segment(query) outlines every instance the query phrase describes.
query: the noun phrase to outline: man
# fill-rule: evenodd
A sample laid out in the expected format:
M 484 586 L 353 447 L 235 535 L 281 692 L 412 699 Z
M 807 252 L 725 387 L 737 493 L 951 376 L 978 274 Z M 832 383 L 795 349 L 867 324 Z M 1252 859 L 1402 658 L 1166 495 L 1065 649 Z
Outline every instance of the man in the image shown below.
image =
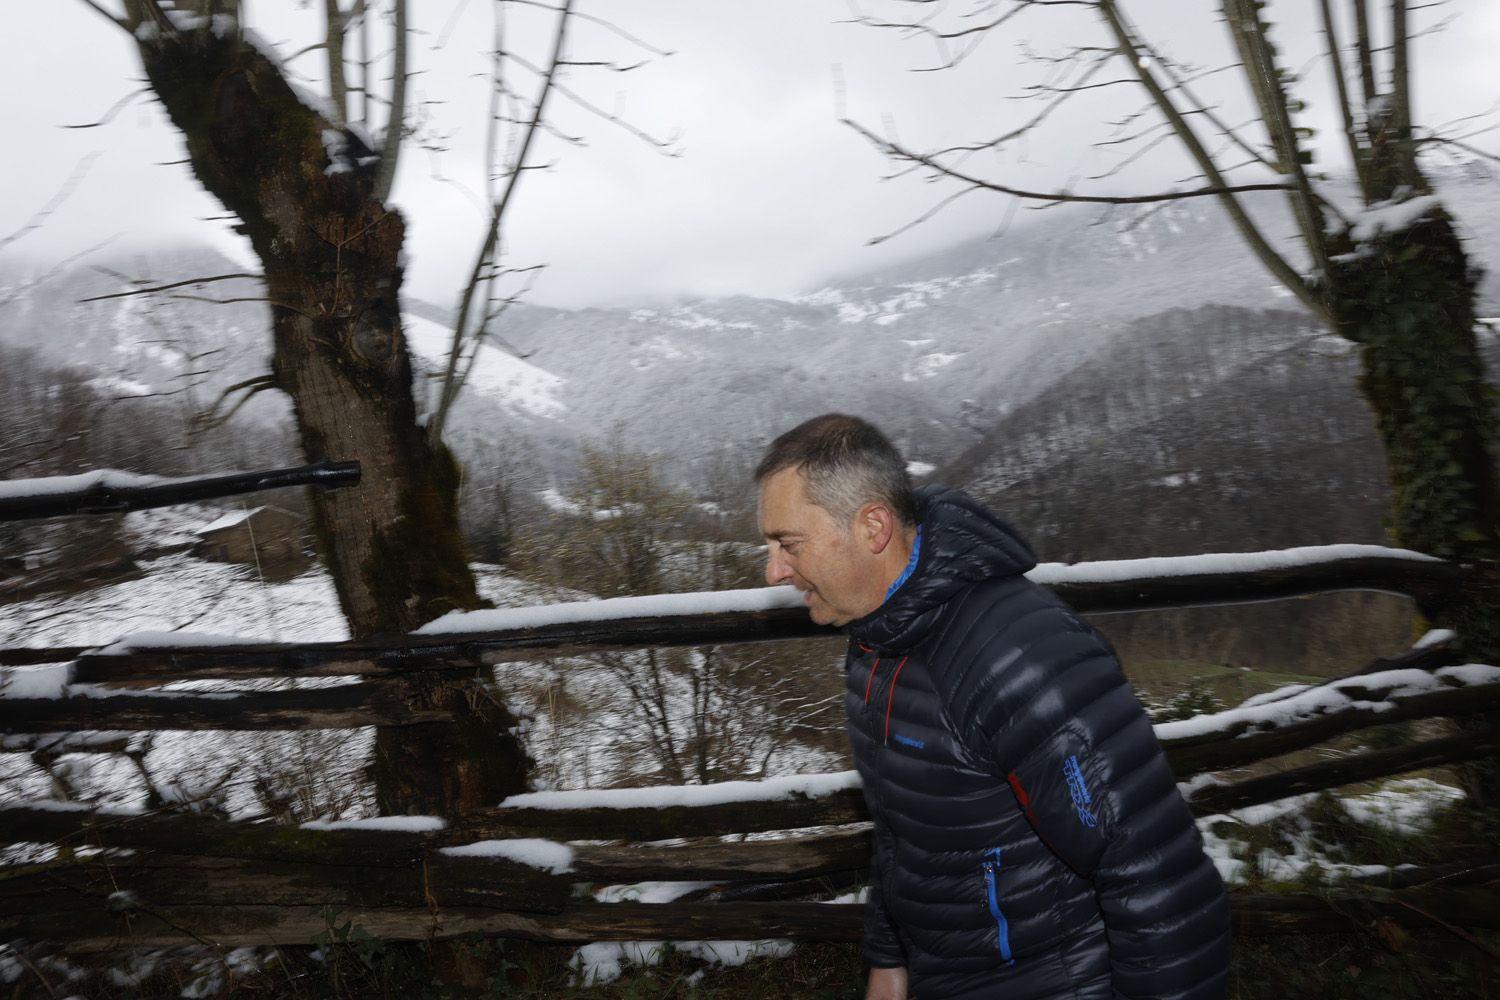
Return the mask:
M 761 529 L 769 545 L 767 580 L 800 589 L 814 621 L 843 627 L 848 634 L 846 707 L 851 745 L 874 826 L 872 880 L 865 912 L 864 955 L 871 966 L 867 1000 L 1040 1000 L 1044 998 L 1207 998 L 1227 995 L 1229 915 L 1226 895 L 1151 729 L 1108 644 L 1061 602 L 1023 577 L 1035 560 L 1011 527 L 960 492 L 930 488 L 914 494 L 900 454 L 876 428 L 855 417 L 832 413 L 806 422 L 775 440 L 757 469 Z

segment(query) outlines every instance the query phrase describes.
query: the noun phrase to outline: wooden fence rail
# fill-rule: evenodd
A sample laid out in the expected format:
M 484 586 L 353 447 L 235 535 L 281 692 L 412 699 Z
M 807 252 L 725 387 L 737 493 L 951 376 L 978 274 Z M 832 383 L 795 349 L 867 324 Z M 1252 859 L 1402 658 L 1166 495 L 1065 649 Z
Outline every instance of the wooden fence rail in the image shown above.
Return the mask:
M 678 903 L 662 904 L 577 902 L 557 914 L 511 912 L 470 907 L 433 911 L 426 907 L 388 907 L 242 904 L 118 906 L 116 914 L 106 911 L 95 898 L 82 897 L 79 908 L 20 925 L 0 915 L 0 934 L 17 933 L 23 926 L 29 939 L 67 941 L 70 954 L 200 944 L 222 949 L 313 941 L 331 930 L 331 920 L 353 923 L 372 937 L 392 941 L 425 941 L 475 937 L 501 937 L 570 944 L 609 941 L 792 939 L 802 941 L 858 941 L 863 929 L 862 905 L 795 902 Z M 1382 893 L 1333 891 L 1316 894 L 1234 894 L 1231 899 L 1233 933 L 1246 937 L 1348 932 L 1388 921 L 1407 928 L 1500 927 L 1500 891 L 1494 883 L 1464 887 L 1428 886 Z
M 381 939 L 422 940 L 477 934 L 559 941 L 791 937 L 803 940 L 855 940 L 860 932 L 860 906 L 798 901 L 815 891 L 850 887 L 865 878 L 870 846 L 868 815 L 852 780 L 818 795 L 742 799 L 711 805 L 553 808 L 506 804 L 452 820 L 431 831 L 294 827 L 230 821 L 190 813 L 122 814 L 41 802 L 0 805 L 0 843 L 55 845 L 55 857 L 0 870 L 0 936 L 58 940 L 77 951 L 199 943 L 227 946 L 308 941 L 329 929 L 330 912 Z M 80 653 L 77 649 L 3 651 L 0 665 L 72 660 L 67 697 L 0 700 L 7 749 L 118 752 L 128 731 L 320 729 L 441 722 L 445 713 L 413 711 L 396 696 L 395 680 L 418 670 L 484 670 L 506 661 L 658 646 L 720 644 L 836 635 L 811 623 L 801 608 L 690 615 L 664 615 L 343 643 L 130 649 Z M 1500 753 L 1500 732 L 1472 729 L 1374 752 L 1349 753 L 1271 773 L 1234 773 L 1253 764 L 1402 720 L 1467 717 L 1500 710 L 1500 668 L 1460 664 L 1442 643 L 1359 667 L 1348 676 L 1305 689 L 1288 689 L 1220 715 L 1157 727 L 1166 755 L 1180 780 L 1215 771 L 1214 781 L 1193 783 L 1188 805 L 1200 816 L 1363 780 Z M 1254 572 L 1223 572 L 1201 557 L 1152 561 L 1154 575 L 1132 576 L 1124 564 L 1038 567 L 1036 578 L 1082 610 L 1097 613 L 1268 600 L 1335 590 L 1382 590 L 1430 603 L 1464 584 L 1467 568 L 1408 554 L 1361 553 L 1320 559 L 1312 549 Z M 1266 934 L 1334 930 L 1375 918 L 1411 925 L 1439 919 L 1473 927 L 1500 926 L 1500 860 L 1424 877 L 1411 869 L 1387 885 L 1357 884 L 1318 895 L 1234 896 L 1236 932 Z M 649 880 L 718 883 L 670 904 L 597 903 L 582 888 Z M 267 691 L 126 692 L 114 687 L 191 680 L 249 681 L 348 678 L 340 684 Z M 572 842 L 556 871 L 507 859 L 497 841 Z
M 867 826 L 746 843 L 699 842 L 667 846 L 592 844 L 575 846 L 563 872 L 549 872 L 498 857 L 456 856 L 433 846 L 454 836 L 377 831 L 307 831 L 258 825 L 263 837 L 228 838 L 222 827 L 246 826 L 196 818 L 208 837 L 188 855 L 150 835 L 189 817 L 122 817 L 96 814 L 84 820 L 90 844 L 136 842 L 143 848 L 124 856 L 114 850 L 7 873 L 0 899 L 0 935 L 66 941 L 70 949 L 87 950 L 207 943 L 224 947 L 310 940 L 328 929 L 331 917 L 355 923 L 374 936 L 398 940 L 424 940 L 472 934 L 511 936 L 547 941 L 792 937 L 804 940 L 855 940 L 860 932 L 858 904 L 686 900 L 663 904 L 599 903 L 577 893 L 578 886 L 660 879 L 671 881 L 734 880 L 750 885 L 840 886 L 864 878 L 869 846 Z M 1466 865 L 1399 869 L 1384 880 L 1364 879 L 1314 894 L 1232 897 L 1237 933 L 1256 935 L 1337 931 L 1378 916 L 1411 926 L 1438 921 L 1477 927 L 1500 927 L 1500 859 L 1482 859 Z M 3 828 L 6 837 L 43 832 L 46 821 L 19 824 L 9 815 Z M 230 844 L 257 857 L 223 857 L 215 852 Z M 760 812 L 774 815 L 773 803 L 760 802 Z M 259 838 L 260 850 L 243 850 Z
M 508 661 L 656 647 L 714 645 L 839 636 L 839 630 L 811 623 L 804 608 L 789 607 L 770 610 L 612 618 L 500 630 L 422 634 L 360 641 L 293 644 L 248 644 L 129 649 L 104 656 L 81 647 L 0 650 L 0 665 L 76 661 L 74 680 L 93 683 L 335 676 L 394 676 L 429 670 L 472 670 Z M 1247 572 L 1193 570 L 1205 556 L 1141 561 L 1155 568 L 1132 577 L 1126 568 L 1098 575 L 1095 564 L 1043 565 L 1031 575 L 1080 612 L 1103 614 L 1258 602 L 1342 591 L 1379 591 L 1411 597 L 1419 606 L 1461 589 L 1470 572 L 1468 566 L 1391 551 L 1397 554 L 1317 558 L 1290 565 Z
M 302 485 L 331 489 L 358 483 L 362 474 L 359 461 L 325 461 L 298 467 L 242 473 L 171 478 L 144 476 L 105 470 L 83 474 L 22 481 L 7 481 L 0 485 L 0 522 L 77 515 L 111 514 Z
M 10 733 L 41 733 L 88 730 L 131 731 L 202 730 L 235 731 L 357 728 L 450 721 L 449 712 L 412 710 L 388 682 L 356 683 L 300 690 L 209 693 L 181 692 L 175 693 L 107 694 L 53 698 L 0 698 L 0 730 Z

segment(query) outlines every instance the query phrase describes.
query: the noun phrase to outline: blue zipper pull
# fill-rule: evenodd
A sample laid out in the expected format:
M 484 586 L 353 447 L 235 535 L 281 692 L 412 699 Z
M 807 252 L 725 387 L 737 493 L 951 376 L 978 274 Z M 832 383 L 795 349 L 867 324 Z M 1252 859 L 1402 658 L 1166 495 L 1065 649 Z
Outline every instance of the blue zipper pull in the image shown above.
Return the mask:
M 986 861 L 982 863 L 986 885 L 988 906 L 997 928 L 997 944 L 1001 957 L 1007 965 L 1013 965 L 1014 961 L 1008 938 L 1008 923 L 999 906 L 996 882 L 996 873 L 999 862 L 1000 848 L 996 847 L 986 853 L 995 855 L 996 861 Z

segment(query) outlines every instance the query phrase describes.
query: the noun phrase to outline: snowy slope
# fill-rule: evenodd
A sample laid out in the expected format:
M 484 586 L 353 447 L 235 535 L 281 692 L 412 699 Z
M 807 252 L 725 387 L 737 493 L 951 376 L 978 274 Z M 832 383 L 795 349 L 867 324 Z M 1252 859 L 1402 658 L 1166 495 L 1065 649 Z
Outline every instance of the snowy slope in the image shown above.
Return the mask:
M 753 450 L 788 424 L 815 413 L 842 408 L 877 416 L 916 460 L 942 465 L 1020 407 L 1073 389 L 1065 381 L 1083 362 L 1108 357 L 1134 322 L 1169 311 L 1218 306 L 1298 308 L 1253 259 L 1214 202 L 1203 199 L 1162 208 L 1102 210 L 1080 205 L 1023 214 L 1004 232 L 874 273 L 850 273 L 787 300 L 731 296 L 608 309 L 565 310 L 518 305 L 507 311 L 497 332 L 523 356 L 482 347 L 472 386 L 454 417 L 455 437 L 529 444 L 546 466 L 564 461 L 579 440 L 596 440 L 619 424 L 627 445 L 689 464 L 728 448 Z M 89 366 L 121 384 L 164 390 L 199 380 L 201 399 L 226 385 L 265 373 L 269 353 L 268 318 L 263 303 L 216 304 L 134 297 L 83 303 L 81 299 L 130 289 L 126 277 L 165 281 L 236 268 L 196 248 L 108 261 L 116 276 L 79 266 L 28 289 L 39 270 L 0 260 L 0 300 L 14 293 L 5 310 L 4 340 Z M 1491 177 L 1439 175 L 1440 194 L 1452 207 L 1478 264 L 1488 265 L 1479 290 L 1486 315 L 1500 310 L 1500 186 Z M 409 301 L 405 308 L 408 334 L 423 370 L 440 369 L 447 347 L 444 309 Z M 1293 262 L 1301 259 L 1279 195 L 1247 199 L 1274 242 Z M 210 297 L 256 297 L 255 284 L 228 282 L 186 291 Z M 286 420 L 285 401 L 267 392 L 246 411 L 263 419 Z
M 519 417 L 559 418 L 565 415 L 568 408 L 559 396 L 565 380 L 503 349 L 490 344 L 481 344 L 465 389 L 495 403 L 508 413 Z M 408 343 L 414 355 L 413 361 L 431 374 L 445 371 L 452 340 L 452 329 L 434 321 L 412 313 L 403 315 L 403 324 Z

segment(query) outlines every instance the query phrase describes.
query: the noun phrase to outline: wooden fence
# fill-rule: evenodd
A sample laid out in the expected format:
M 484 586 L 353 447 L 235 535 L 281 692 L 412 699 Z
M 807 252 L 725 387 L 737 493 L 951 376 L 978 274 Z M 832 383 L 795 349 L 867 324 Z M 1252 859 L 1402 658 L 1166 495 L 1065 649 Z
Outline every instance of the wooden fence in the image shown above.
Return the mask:
M 118 814 L 62 803 L 10 803 L 0 807 L 0 842 L 52 844 L 65 848 L 56 859 L 6 872 L 0 927 L 7 937 L 58 939 L 76 951 L 205 942 L 227 946 L 311 941 L 335 914 L 380 938 L 420 940 L 475 934 L 557 941 L 756 938 L 853 939 L 859 934 L 858 905 L 795 901 L 815 893 L 859 884 L 869 855 L 867 818 L 856 788 L 765 801 L 747 784 L 741 800 L 710 806 L 544 809 L 501 806 L 424 831 L 297 828 L 176 813 Z M 0 727 L 12 735 L 33 734 L 54 751 L 118 750 L 118 730 L 335 728 L 442 721 L 442 714 L 409 712 L 387 690 L 392 678 L 412 670 L 468 670 L 520 657 L 647 646 L 804 638 L 822 631 L 793 610 L 603 621 L 379 642 L 156 649 L 76 656 L 74 682 L 96 686 L 88 696 L 0 700 Z M 1346 677 L 1185 726 L 1159 726 L 1167 756 L 1180 779 L 1237 768 L 1403 719 L 1465 716 L 1500 709 L 1500 670 L 1460 665 L 1446 644 L 1439 643 L 1366 666 Z M 1244 935 L 1327 929 L 1376 913 L 1400 923 L 1422 923 L 1424 913 L 1476 927 L 1500 924 L 1500 860 L 1430 873 L 1441 878 L 1425 885 L 1417 871 L 1323 895 L 1234 896 L 1236 929 Z M 1330 759 L 1276 772 L 1203 784 L 1189 800 L 1204 815 L 1367 779 L 1500 753 L 1500 734 L 1482 729 Z M 1424 592 L 1459 584 L 1462 575 L 1446 564 L 1363 557 L 1205 582 L 1199 598 L 1312 592 L 1329 585 L 1395 590 L 1400 569 Z M 363 680 L 330 688 L 219 695 L 106 694 L 109 684 L 216 678 L 362 676 Z M 716 887 L 668 904 L 599 903 L 575 888 L 649 880 L 719 882 Z M 1157 579 L 1056 587 L 1085 609 L 1164 605 Z M 457 848 L 482 842 L 585 840 L 556 871 Z M 774 840 L 724 837 L 782 831 Z
M 785 779 L 724 787 L 713 805 L 631 805 L 661 792 L 600 792 L 587 807 L 539 809 L 523 797 L 482 812 L 446 820 L 367 821 L 331 828 L 228 821 L 188 812 L 115 813 L 78 804 L 36 801 L 0 803 L 0 843 L 53 846 L 45 861 L 0 869 L 0 938 L 56 941 L 72 952 L 197 943 L 226 946 L 309 943 L 337 920 L 389 940 L 429 940 L 479 934 L 549 941 L 748 939 L 855 940 L 861 932 L 860 905 L 807 901 L 854 887 L 867 877 L 870 826 L 855 783 L 850 775 L 797 788 Z M 120 752 L 123 731 L 332 729 L 441 722 L 443 713 L 411 711 L 395 694 L 394 681 L 414 671 L 484 669 L 501 661 L 658 646 L 724 644 L 835 635 L 792 609 L 630 618 L 382 641 L 189 648 L 8 650 L 0 664 L 71 663 L 71 693 L 58 698 L 0 698 L 0 725 L 10 752 Z M 1190 786 L 1192 810 L 1204 816 L 1344 784 L 1500 753 L 1500 732 L 1464 728 L 1451 735 L 1245 776 L 1245 767 L 1391 722 L 1500 712 L 1500 668 L 1460 664 L 1448 644 L 1439 641 L 1307 690 L 1288 689 L 1213 717 L 1157 727 L 1168 758 L 1181 781 L 1215 772 Z M 1088 564 L 1040 573 L 1045 583 L 1083 612 L 1113 612 L 1258 601 L 1338 590 L 1376 590 L 1405 594 L 1424 605 L 1464 585 L 1464 567 L 1395 552 L 1298 550 L 1254 572 L 1223 572 L 1210 562 L 1152 560 L 1148 576 L 1090 572 Z M 1233 894 L 1235 931 L 1248 935 L 1336 930 L 1375 919 L 1410 925 L 1500 926 L 1499 857 L 1439 868 L 1405 869 L 1313 894 Z M 176 680 L 336 677 L 359 678 L 336 686 L 212 695 L 138 690 Z M 714 883 L 670 903 L 600 902 L 587 889 L 649 880 Z

